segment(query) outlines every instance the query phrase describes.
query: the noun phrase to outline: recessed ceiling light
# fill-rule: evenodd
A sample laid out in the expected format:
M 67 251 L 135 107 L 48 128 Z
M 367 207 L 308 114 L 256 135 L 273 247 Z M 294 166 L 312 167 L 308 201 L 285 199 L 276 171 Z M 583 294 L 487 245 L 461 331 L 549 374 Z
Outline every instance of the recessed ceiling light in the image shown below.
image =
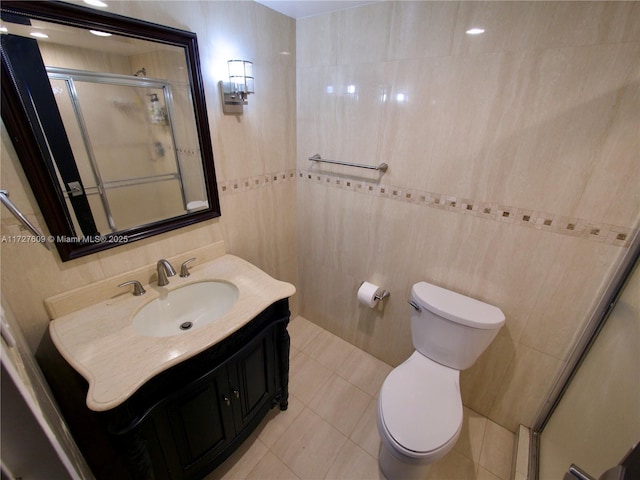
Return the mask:
M 104 32 L 96 30 L 90 30 L 90 33 L 97 36 L 104 37 L 108 37 L 112 35 L 111 33 Z
M 100 0 L 84 0 L 85 3 L 89 5 L 102 8 L 106 8 L 108 5 L 104 2 Z
M 485 30 L 481 28 L 472 28 L 468 30 L 464 33 L 471 35 L 476 35 L 481 34 L 485 32 Z
M 45 39 L 50 37 L 46 34 L 41 32 L 31 32 L 30 35 L 37 38 L 41 38 Z

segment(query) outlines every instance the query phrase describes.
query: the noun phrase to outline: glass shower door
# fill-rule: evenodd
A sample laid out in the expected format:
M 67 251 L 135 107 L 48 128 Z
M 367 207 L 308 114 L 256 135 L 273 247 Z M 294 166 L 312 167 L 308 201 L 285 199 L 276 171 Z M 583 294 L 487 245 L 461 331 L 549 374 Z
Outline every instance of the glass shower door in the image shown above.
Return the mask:
M 49 71 L 50 80 L 69 140 L 75 152 L 83 152 L 75 157 L 84 187 L 83 193 L 87 196 L 96 224 L 101 232 L 117 231 L 186 213 L 186 204 L 179 161 L 171 121 L 171 91 L 169 86 L 145 79 L 127 78 L 105 74 L 101 75 L 78 72 L 61 72 L 59 68 L 55 73 Z M 105 122 L 105 118 L 115 118 L 118 120 Z
M 640 439 L 640 270 L 637 261 L 614 307 L 590 349 L 568 385 L 563 395 L 539 436 L 539 452 L 538 475 L 539 480 L 562 479 L 572 463 L 596 479 L 619 462 Z

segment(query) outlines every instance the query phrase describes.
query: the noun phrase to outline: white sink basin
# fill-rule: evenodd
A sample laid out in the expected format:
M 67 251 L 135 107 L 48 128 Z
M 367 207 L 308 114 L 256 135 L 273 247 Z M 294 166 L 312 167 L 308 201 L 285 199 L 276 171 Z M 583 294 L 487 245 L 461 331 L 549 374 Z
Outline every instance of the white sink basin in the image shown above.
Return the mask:
M 238 290 L 236 286 L 228 282 L 222 281 L 203 281 L 181 287 L 151 301 L 135 314 L 133 321 L 134 330 L 138 333 L 145 336 L 162 337 L 182 334 L 208 325 L 229 311 L 238 299 Z

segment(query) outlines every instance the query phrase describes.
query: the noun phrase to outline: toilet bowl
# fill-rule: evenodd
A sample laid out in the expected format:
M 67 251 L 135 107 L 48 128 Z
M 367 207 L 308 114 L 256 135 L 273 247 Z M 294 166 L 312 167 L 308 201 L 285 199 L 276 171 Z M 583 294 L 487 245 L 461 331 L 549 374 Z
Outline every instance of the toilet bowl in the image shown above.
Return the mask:
M 382 469 L 389 479 L 396 478 L 424 478 L 427 469 L 421 467 L 426 466 L 443 457 L 453 446 L 457 440 L 461 430 L 463 419 L 463 412 L 459 384 L 459 371 L 439 364 L 415 351 L 405 362 L 391 372 L 383 384 L 378 401 L 378 428 L 382 442 L 380 456 Z M 405 469 L 403 464 L 408 464 L 412 468 Z
M 493 339 L 505 321 L 504 315 L 498 308 L 454 292 L 423 282 L 413 285 L 410 303 L 414 307 L 411 315 L 413 344 L 416 349 L 409 358 L 390 373 L 383 383 L 378 400 L 377 425 L 381 440 L 379 462 L 382 471 L 389 480 L 424 479 L 431 464 L 446 455 L 454 446 L 459 436 L 463 421 L 463 410 L 459 382 L 459 370 L 470 367 Z

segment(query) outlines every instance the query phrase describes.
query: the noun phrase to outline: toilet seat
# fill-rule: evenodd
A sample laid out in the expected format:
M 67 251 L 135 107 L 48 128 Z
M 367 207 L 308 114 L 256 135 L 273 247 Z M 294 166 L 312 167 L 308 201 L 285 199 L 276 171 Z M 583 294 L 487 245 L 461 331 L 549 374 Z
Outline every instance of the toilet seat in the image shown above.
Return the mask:
M 384 432 L 380 432 L 386 441 L 392 444 L 394 450 L 414 459 L 435 460 L 448 452 L 458 438 L 462 425 L 463 413 L 459 382 L 459 371 L 434 362 L 416 351 L 408 359 L 389 374 L 382 387 L 379 398 L 379 423 Z

